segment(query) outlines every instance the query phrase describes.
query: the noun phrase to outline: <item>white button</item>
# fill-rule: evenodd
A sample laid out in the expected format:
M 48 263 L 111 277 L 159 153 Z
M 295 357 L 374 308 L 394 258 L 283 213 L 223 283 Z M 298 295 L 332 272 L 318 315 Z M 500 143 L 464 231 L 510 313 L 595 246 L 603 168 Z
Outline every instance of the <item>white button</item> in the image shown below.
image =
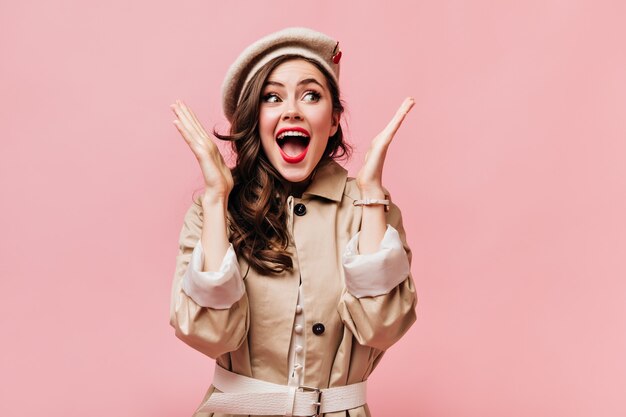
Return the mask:
M 303 351 L 303 347 L 299 345 L 296 345 L 295 348 L 295 352 L 297 353 L 301 353 Z
M 299 364 L 295 364 L 294 367 L 295 370 L 298 374 L 302 369 L 302 365 Z
M 297 334 L 301 334 L 303 330 L 303 327 L 302 326 L 298 324 L 299 325 L 295 325 L 294 329 Z
M 296 312 L 297 314 L 301 314 L 303 309 L 302 310 L 302 306 L 301 305 L 297 305 L 296 308 Z

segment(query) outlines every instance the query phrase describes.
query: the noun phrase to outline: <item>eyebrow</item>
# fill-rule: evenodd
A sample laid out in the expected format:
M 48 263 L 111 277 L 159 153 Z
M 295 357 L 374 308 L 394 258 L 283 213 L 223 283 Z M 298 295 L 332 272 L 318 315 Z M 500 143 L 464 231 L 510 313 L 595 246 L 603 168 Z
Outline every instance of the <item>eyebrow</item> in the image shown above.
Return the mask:
M 299 86 L 301 85 L 313 83 L 318 85 L 319 87 L 323 88 L 323 87 L 316 79 L 312 78 L 308 78 L 300 81 L 297 85 Z M 282 87 L 286 87 L 282 83 L 275 81 L 266 81 L 264 85 L 264 87 L 268 85 L 273 85 Z

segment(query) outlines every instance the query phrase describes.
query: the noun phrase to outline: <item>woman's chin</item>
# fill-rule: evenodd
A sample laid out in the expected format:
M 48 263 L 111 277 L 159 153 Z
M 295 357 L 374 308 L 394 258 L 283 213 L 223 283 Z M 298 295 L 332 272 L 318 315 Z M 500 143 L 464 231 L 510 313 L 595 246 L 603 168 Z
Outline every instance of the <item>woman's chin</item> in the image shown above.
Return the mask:
M 305 182 L 309 179 L 312 171 L 310 170 L 301 170 L 289 169 L 287 170 L 281 170 L 279 171 L 281 175 L 286 182 L 296 184 Z
M 298 183 L 302 183 L 308 180 L 312 173 L 314 167 L 312 167 L 303 160 L 300 164 L 282 164 L 282 163 L 275 167 L 285 182 L 297 184 Z
M 302 161 L 295 163 L 287 161 L 279 155 L 272 161 L 274 166 L 285 182 L 291 183 L 295 185 L 299 184 L 301 185 L 307 182 L 310 178 L 316 166 L 321 158 L 321 155 L 318 156 L 313 153 L 308 153 Z

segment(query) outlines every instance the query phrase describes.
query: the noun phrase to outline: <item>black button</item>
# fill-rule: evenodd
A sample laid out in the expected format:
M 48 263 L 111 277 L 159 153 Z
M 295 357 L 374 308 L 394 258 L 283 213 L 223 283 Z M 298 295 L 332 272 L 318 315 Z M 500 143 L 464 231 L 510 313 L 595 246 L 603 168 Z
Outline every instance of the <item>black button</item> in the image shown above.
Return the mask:
M 306 207 L 304 204 L 300 203 L 299 203 L 295 205 L 294 210 L 295 214 L 298 216 L 302 216 L 306 214 Z
M 312 326 L 312 330 L 314 334 L 319 336 L 319 335 L 323 334 L 325 330 L 325 326 L 321 323 L 316 323 Z

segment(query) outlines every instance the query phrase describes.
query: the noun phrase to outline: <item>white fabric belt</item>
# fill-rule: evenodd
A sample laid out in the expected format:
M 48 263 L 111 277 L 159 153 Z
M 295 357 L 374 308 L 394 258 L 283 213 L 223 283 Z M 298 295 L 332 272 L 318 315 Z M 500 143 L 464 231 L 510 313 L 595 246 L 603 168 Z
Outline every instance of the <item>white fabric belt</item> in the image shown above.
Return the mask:
M 342 411 L 362 406 L 366 403 L 366 381 L 344 386 L 320 389 L 303 386 L 299 387 L 276 384 L 244 376 L 228 371 L 216 364 L 212 385 L 221 392 L 214 391 L 209 398 L 200 406 L 196 412 L 213 412 L 252 415 L 316 416 L 323 413 Z

